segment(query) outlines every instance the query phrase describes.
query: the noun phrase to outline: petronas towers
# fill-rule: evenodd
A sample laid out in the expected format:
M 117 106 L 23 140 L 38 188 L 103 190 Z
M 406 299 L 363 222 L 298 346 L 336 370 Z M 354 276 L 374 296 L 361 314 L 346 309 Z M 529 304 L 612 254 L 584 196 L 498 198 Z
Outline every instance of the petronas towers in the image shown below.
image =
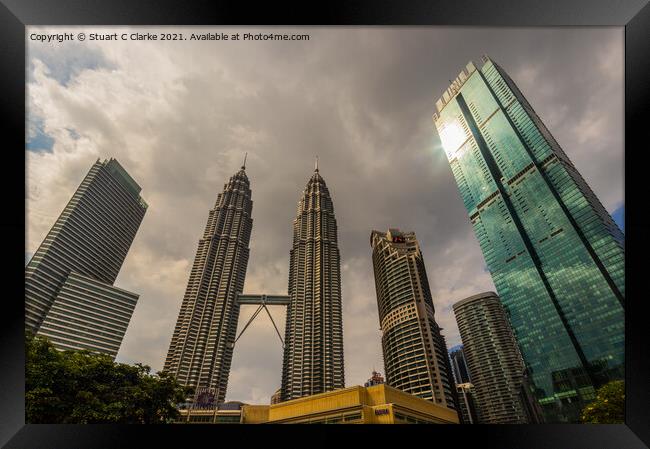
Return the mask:
M 206 391 L 218 402 L 224 402 L 232 357 L 239 313 L 237 296 L 243 289 L 249 255 L 249 243 L 252 227 L 252 205 L 250 184 L 243 165 L 231 178 L 217 198 L 215 206 L 210 212 L 203 236 L 200 240 L 187 287 L 163 369 L 173 374 L 181 384 L 194 387 L 197 393 Z
M 342 328 L 340 261 L 337 237 L 337 228 L 332 199 L 317 166 L 306 187 L 298 204 L 297 215 L 293 223 L 293 244 L 290 254 L 289 285 L 290 302 L 287 310 L 286 329 L 281 394 L 282 401 L 338 389 L 344 387 L 343 345 Z
M 174 375 L 181 384 L 195 388 L 194 403 L 208 400 L 222 403 L 225 399 L 239 316 L 238 296 L 242 293 L 249 256 L 249 244 L 252 228 L 252 206 L 251 191 L 244 164 L 225 186 L 209 215 L 203 236 L 200 241 L 163 370 Z M 290 253 L 289 286 L 281 396 L 286 400 L 344 387 L 340 260 L 337 239 L 337 229 L 332 200 L 317 166 L 298 204 L 297 216 L 293 224 L 293 245 Z

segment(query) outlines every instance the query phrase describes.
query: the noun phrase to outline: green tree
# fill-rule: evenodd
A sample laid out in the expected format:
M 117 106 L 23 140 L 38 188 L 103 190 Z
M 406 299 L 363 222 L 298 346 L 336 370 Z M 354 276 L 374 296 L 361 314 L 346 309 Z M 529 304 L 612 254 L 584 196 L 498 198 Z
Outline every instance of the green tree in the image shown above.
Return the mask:
M 582 412 L 581 421 L 585 423 L 612 424 L 617 424 L 624 423 L 625 395 L 624 381 L 611 381 L 598 389 L 596 399 L 585 407 Z
M 150 367 L 140 364 L 134 366 L 114 362 L 110 356 L 83 351 L 59 351 L 45 338 L 28 336 L 26 340 L 26 423 L 167 423 L 176 419 L 179 413 L 175 406 L 191 394 L 191 390 L 182 386 L 168 373 L 162 372 L 152 375 Z

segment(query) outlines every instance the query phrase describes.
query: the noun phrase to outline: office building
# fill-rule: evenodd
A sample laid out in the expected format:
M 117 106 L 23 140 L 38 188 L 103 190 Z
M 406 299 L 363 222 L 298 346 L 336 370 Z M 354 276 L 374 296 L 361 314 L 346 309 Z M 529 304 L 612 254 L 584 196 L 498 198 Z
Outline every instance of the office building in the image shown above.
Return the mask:
M 458 401 L 458 407 L 460 422 L 462 424 L 479 424 L 478 416 L 474 399 L 474 389 L 472 383 L 458 383 L 456 386 Z
M 277 404 L 281 402 L 281 389 L 278 389 L 271 397 L 270 403 L 273 405 L 273 404 Z
M 113 286 L 146 211 L 148 206 L 139 195 L 141 188 L 115 159 L 98 160 L 93 165 L 25 268 L 25 325 L 28 333 L 46 337 L 60 350 L 88 350 L 116 357 L 139 296 Z
M 436 103 L 437 110 L 433 119 L 470 220 L 497 290 L 507 311 L 535 389 L 535 396 L 545 411 L 547 422 L 576 422 L 583 407 L 595 397 L 595 389 L 608 381 L 624 378 L 624 236 L 575 167 L 507 73 L 485 56 L 480 69 L 470 62 Z
M 300 398 L 272 405 L 253 405 L 238 403 L 228 403 L 211 410 L 201 410 L 186 408 L 180 410 L 181 415 L 178 422 L 187 423 L 216 423 L 269 424 L 458 424 L 458 415 L 455 411 L 397 390 L 384 384 L 367 387 L 355 386 Z
M 214 403 L 224 403 L 239 315 L 238 295 L 243 289 L 249 255 L 249 243 L 253 224 L 251 190 L 244 163 L 239 171 L 232 176 L 218 195 L 214 208 L 209 211 L 207 223 L 202 237 L 199 241 L 198 247 L 163 369 L 173 374 L 182 385 L 194 387 L 195 391 L 214 396 Z
M 475 392 L 475 399 L 480 422 L 486 424 L 499 424 L 526 423 L 527 419 L 520 400 L 520 392 L 524 370 L 524 364 L 505 313 L 497 295 L 491 292 L 487 292 L 472 296 L 456 303 L 453 307 L 462 341 L 469 372 Z
M 344 364 L 342 322 L 340 259 L 337 237 L 337 227 L 332 198 L 317 165 L 298 203 L 297 215 L 293 222 L 293 243 L 290 252 L 289 282 L 288 289 L 290 300 L 287 310 L 282 378 L 282 401 L 344 388 Z
M 372 231 L 370 240 L 380 324 L 382 335 L 382 346 L 386 378 L 386 382 L 390 386 L 449 408 L 455 409 L 455 391 L 445 341 L 435 320 L 433 303 L 423 259 L 419 244 L 414 232 L 402 232 L 397 229 L 389 229 L 388 232 Z
M 457 345 L 449 350 L 449 356 L 450 358 L 452 371 L 455 383 L 458 384 L 470 383 L 471 381 L 466 363 L 462 345 Z

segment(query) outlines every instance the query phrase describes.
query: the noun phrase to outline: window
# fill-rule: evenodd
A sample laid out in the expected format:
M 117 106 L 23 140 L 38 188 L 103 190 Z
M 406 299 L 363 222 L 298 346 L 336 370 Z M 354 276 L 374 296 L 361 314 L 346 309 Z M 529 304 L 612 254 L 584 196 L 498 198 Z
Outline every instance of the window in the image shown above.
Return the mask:
M 343 417 L 343 421 L 348 422 L 358 420 L 360 420 L 362 417 L 361 413 L 355 413 L 353 414 L 344 415 Z
M 190 415 L 189 422 L 194 423 L 208 423 L 212 422 L 213 416 L 211 415 Z

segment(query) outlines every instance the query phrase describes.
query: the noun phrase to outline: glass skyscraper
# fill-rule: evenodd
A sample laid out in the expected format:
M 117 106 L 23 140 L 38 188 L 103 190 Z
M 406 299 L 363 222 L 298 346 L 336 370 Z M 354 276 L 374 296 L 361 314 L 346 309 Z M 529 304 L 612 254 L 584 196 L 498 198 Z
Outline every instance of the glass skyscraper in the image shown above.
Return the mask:
M 464 350 L 462 345 L 457 345 L 449 350 L 449 354 L 453 376 L 456 384 L 460 384 L 472 382 L 469 376 Z
M 138 299 L 138 295 L 115 287 L 113 285 L 148 207 L 140 195 L 141 188 L 115 159 L 96 161 L 27 265 L 25 272 L 25 324 L 27 332 L 47 337 L 59 350 L 79 350 L 84 349 L 116 356 Z
M 438 101 L 433 119 L 492 278 L 507 312 L 535 388 L 537 400 L 544 409 L 547 422 L 576 421 L 581 408 L 595 397 L 595 388 L 611 379 L 624 378 L 624 236 L 577 170 L 505 71 L 485 56 L 480 70 L 471 61 Z

